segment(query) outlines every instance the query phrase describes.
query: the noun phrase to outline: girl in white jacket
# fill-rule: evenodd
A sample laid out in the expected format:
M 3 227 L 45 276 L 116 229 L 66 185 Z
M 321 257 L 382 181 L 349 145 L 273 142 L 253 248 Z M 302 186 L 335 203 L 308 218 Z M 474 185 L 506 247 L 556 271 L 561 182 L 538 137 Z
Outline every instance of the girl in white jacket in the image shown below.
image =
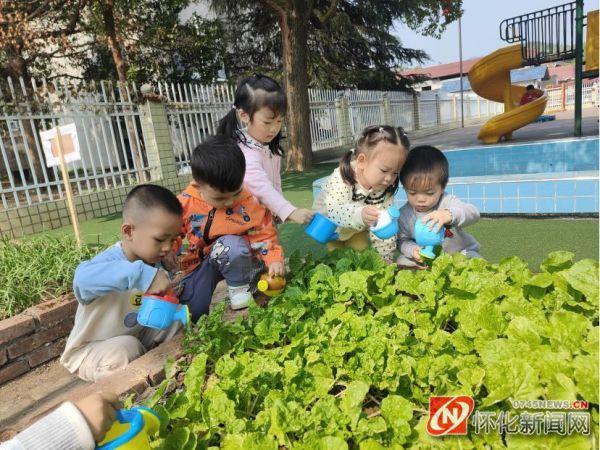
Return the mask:
M 392 262 L 396 244 L 396 238 L 381 240 L 367 229 L 376 223 L 380 213 L 392 205 L 394 195 L 398 187 L 398 174 L 404 163 L 410 144 L 404 129 L 383 125 L 368 126 L 360 136 L 354 149 L 350 150 L 342 159 L 338 168 L 334 170 L 312 207 L 339 225 L 339 241 L 329 243 L 327 248 L 332 249 L 343 247 L 349 247 L 359 251 L 365 249 L 370 243 L 387 262 Z

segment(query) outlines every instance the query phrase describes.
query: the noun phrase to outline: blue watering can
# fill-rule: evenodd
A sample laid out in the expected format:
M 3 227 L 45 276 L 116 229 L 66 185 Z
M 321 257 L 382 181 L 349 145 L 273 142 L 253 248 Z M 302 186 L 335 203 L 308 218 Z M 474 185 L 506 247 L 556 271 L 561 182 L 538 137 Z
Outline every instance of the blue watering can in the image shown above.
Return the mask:
M 339 239 L 339 236 L 336 230 L 338 226 L 331 220 L 319 213 L 315 213 L 309 225 L 305 228 L 305 232 L 312 238 L 321 244 L 325 244 L 331 241 L 335 241 Z
M 144 326 L 156 329 L 165 329 L 170 327 L 174 321 L 178 321 L 185 327 L 189 321 L 189 310 L 187 305 L 180 305 L 176 297 L 169 295 L 164 296 L 150 295 L 143 295 L 142 302 L 137 318 L 138 323 Z
M 386 210 L 381 213 L 378 219 L 376 224 L 369 229 L 379 238 L 382 239 L 387 239 L 397 235 L 399 231 L 399 227 L 398 220 L 400 216 L 400 212 L 397 208 L 392 206 Z
M 423 223 L 419 217 L 415 224 L 415 241 L 419 246 L 423 247 L 419 254 L 424 258 L 429 259 L 435 259 L 436 255 L 433 251 L 434 247 L 442 244 L 445 234 L 445 228 L 443 225 L 437 232 L 434 225 L 434 229 L 430 229 L 430 225 L 429 222 Z

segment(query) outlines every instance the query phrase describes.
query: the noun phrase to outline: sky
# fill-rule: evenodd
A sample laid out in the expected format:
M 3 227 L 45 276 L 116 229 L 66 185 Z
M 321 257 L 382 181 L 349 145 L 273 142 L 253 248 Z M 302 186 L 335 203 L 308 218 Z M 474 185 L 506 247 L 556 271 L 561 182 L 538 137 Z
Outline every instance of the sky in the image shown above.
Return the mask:
M 499 25 L 502 20 L 523 14 L 533 12 L 567 3 L 567 0 L 463 0 L 464 15 L 461 20 L 462 24 L 463 59 L 468 59 L 485 55 L 501 47 L 509 44 L 501 40 L 499 34 Z M 458 23 L 454 22 L 448 26 L 440 40 L 423 36 L 414 32 L 402 24 L 397 24 L 395 33 L 400 39 L 404 47 L 424 50 L 432 58 L 422 66 L 426 66 L 459 61 Z M 591 10 L 598 9 L 598 0 L 585 0 L 584 5 L 584 14 Z

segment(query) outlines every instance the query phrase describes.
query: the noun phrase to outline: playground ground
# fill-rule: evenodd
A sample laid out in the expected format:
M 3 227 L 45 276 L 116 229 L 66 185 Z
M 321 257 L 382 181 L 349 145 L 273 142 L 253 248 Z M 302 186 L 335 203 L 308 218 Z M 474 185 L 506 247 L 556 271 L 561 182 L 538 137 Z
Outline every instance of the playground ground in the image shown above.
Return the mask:
M 505 144 L 521 143 L 532 141 L 567 138 L 573 137 L 574 123 L 574 110 L 561 112 L 549 113 L 546 115 L 553 115 L 557 118 L 552 121 L 532 123 L 520 129 L 513 132 L 513 139 Z M 412 145 L 429 144 L 438 146 L 442 149 L 453 149 L 481 145 L 477 138 L 481 124 L 477 124 L 447 131 L 437 134 L 419 138 L 413 140 Z M 599 117 L 598 108 L 585 108 L 582 112 L 582 136 L 599 136 Z

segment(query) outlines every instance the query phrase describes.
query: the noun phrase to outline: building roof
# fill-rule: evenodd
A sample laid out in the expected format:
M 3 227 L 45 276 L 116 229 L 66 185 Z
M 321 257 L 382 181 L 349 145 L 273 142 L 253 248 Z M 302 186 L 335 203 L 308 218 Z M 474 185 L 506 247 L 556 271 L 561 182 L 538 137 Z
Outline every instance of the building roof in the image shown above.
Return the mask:
M 538 80 L 543 80 L 548 79 L 548 68 L 545 66 L 538 66 L 511 70 L 511 83 L 520 83 Z M 456 92 L 460 91 L 460 78 L 450 80 L 446 80 L 442 84 L 441 90 L 445 92 Z M 471 90 L 471 86 L 467 77 L 463 77 L 463 91 Z
M 575 78 L 575 66 L 571 64 L 566 65 L 562 65 L 553 67 L 548 67 L 549 77 L 554 77 L 557 82 L 565 81 L 566 80 L 571 80 Z
M 521 83 L 526 81 L 539 80 L 545 80 L 549 78 L 548 69 L 545 65 L 529 67 L 519 69 L 511 70 L 511 83 Z
M 403 76 L 412 76 L 417 75 L 426 76 L 432 78 L 445 78 L 458 77 L 460 73 L 460 64 L 458 61 L 450 63 L 421 68 L 408 69 L 399 73 Z M 481 57 L 473 58 L 474 59 L 463 60 L 463 73 L 467 74 L 470 69 L 475 63 L 481 59 Z

